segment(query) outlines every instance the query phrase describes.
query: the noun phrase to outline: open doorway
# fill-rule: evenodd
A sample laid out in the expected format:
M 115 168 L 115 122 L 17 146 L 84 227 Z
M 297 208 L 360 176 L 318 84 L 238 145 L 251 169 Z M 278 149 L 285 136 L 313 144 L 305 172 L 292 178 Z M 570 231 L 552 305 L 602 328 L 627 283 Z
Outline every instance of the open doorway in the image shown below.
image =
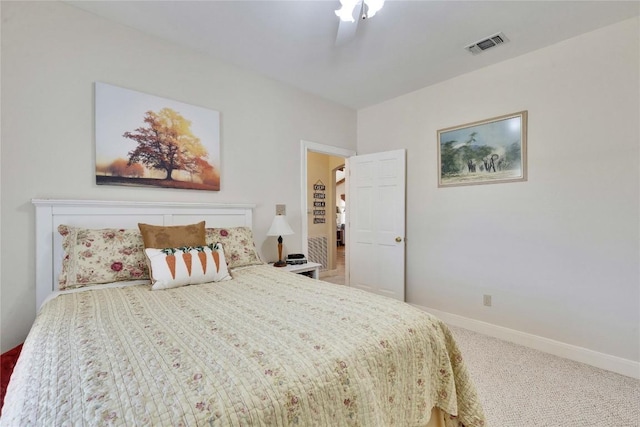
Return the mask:
M 345 285 L 346 249 L 347 242 L 346 233 L 346 173 L 346 168 L 344 163 L 334 169 L 333 173 L 334 179 L 334 206 L 336 220 L 335 235 L 336 233 L 335 248 L 335 252 L 333 269 L 327 272 L 327 275 L 322 279 L 332 283 Z
M 348 196 L 346 192 L 345 162 L 347 158 L 356 155 L 353 151 L 325 145 L 302 141 L 301 146 L 301 154 L 302 212 L 306 212 L 306 217 L 302 221 L 302 247 L 306 249 L 307 260 L 321 264 L 320 279 L 342 284 L 349 284 L 348 255 L 345 250 L 348 239 L 348 230 L 346 226 L 348 214 Z M 318 195 L 314 188 L 323 188 L 326 193 Z

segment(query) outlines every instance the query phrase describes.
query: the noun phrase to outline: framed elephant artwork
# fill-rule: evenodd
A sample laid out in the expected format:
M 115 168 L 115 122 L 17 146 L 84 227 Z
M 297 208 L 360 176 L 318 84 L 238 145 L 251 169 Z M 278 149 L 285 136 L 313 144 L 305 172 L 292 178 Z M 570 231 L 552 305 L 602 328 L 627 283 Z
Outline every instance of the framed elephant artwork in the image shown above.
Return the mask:
M 443 187 L 527 181 L 527 143 L 527 110 L 515 113 L 457 126 L 442 129 L 437 131 L 438 144 L 438 187 Z

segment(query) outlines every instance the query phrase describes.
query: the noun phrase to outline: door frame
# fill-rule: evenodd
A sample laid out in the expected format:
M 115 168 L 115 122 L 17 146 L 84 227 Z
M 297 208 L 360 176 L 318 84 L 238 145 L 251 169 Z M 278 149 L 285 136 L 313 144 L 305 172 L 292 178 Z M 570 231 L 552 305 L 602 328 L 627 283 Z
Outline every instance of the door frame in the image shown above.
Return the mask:
M 348 149 L 322 144 L 304 140 L 301 140 L 300 146 L 301 184 L 301 248 L 303 248 L 304 253 L 308 255 L 308 216 L 312 211 L 307 205 L 308 190 L 307 175 L 307 153 L 312 152 L 345 158 L 346 159 L 357 154 L 355 150 Z M 345 252 L 345 284 L 349 285 L 349 255 Z M 349 213 L 349 197 L 346 197 L 345 204 L 346 212 Z M 348 172 L 345 177 L 345 187 L 348 188 Z

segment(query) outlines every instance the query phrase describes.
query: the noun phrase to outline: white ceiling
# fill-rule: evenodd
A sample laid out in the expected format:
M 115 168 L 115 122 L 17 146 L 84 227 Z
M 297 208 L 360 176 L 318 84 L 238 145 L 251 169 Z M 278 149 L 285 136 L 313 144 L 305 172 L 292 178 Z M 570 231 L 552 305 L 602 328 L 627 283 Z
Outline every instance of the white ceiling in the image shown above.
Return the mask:
M 480 68 L 556 43 L 560 41 L 640 14 L 640 1 L 424 1 L 387 0 L 384 7 L 375 17 L 361 22 L 354 38 L 338 47 L 335 42 L 339 21 L 334 12 L 340 5 L 339 0 L 257 1 L 67 1 L 67 3 L 149 34 L 210 55 L 218 59 L 259 73 L 353 108 L 359 109 Z M 464 46 L 501 31 L 511 41 L 475 56 L 467 52 Z

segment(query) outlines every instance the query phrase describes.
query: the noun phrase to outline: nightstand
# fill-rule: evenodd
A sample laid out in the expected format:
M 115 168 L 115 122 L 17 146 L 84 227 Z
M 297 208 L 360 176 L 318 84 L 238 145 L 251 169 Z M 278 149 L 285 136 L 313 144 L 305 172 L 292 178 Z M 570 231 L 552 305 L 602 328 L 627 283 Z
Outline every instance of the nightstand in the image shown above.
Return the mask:
M 285 267 L 273 267 L 286 271 L 299 274 L 310 273 L 310 277 L 314 279 L 319 279 L 319 275 L 321 264 L 312 262 L 308 262 L 303 264 L 289 265 Z

